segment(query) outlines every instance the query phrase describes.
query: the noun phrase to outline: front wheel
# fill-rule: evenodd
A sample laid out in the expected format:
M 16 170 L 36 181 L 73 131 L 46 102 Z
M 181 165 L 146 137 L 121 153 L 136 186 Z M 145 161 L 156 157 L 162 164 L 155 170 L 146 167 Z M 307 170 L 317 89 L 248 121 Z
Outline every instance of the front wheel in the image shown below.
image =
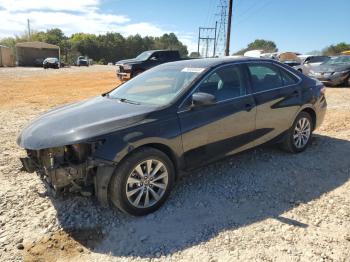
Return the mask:
M 306 112 L 301 112 L 296 118 L 292 126 L 287 133 L 285 139 L 283 143 L 283 148 L 287 151 L 291 152 L 292 153 L 299 153 L 305 150 L 309 144 L 311 140 L 313 128 L 312 119 L 310 115 Z
M 110 200 L 116 207 L 125 212 L 132 215 L 139 216 L 145 215 L 153 212 L 159 209 L 169 195 L 174 183 L 175 173 L 173 165 L 167 155 L 157 149 L 151 148 L 143 148 L 132 154 L 123 161 L 117 169 L 111 181 L 110 188 Z

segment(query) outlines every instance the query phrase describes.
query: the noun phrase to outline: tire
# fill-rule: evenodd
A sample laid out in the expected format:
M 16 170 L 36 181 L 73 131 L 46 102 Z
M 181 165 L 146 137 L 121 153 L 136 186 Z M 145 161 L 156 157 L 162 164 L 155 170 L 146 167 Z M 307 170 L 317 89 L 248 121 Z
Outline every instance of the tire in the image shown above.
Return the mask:
M 311 139 L 312 139 L 313 123 L 311 116 L 306 112 L 301 112 L 296 118 L 292 126 L 287 132 L 284 140 L 282 146 L 286 151 L 293 153 L 299 153 L 304 151 L 310 143 Z M 297 131 L 300 130 L 302 131 Z
M 350 87 L 350 76 L 344 81 L 343 86 L 346 87 Z
M 173 164 L 166 154 L 154 148 L 143 148 L 133 153 L 120 163 L 115 172 L 111 180 L 109 187 L 109 197 L 114 206 L 126 213 L 136 216 L 142 216 L 153 212 L 160 208 L 169 195 L 175 180 L 175 172 Z M 151 174 L 156 170 L 155 174 Z M 140 174 L 142 173 L 143 177 Z

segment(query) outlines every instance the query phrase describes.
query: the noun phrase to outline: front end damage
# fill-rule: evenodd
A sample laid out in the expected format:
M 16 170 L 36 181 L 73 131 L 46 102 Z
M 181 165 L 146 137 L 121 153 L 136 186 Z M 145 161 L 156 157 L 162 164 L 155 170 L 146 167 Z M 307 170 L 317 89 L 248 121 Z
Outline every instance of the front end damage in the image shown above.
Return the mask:
M 112 165 L 101 160 L 98 160 L 92 157 L 100 142 L 96 143 L 84 143 L 46 149 L 36 150 L 27 150 L 27 157 L 21 159 L 24 169 L 28 172 L 37 172 L 45 184 L 48 190 L 55 195 L 67 192 L 74 193 L 80 193 L 85 196 L 91 196 L 96 190 L 96 176 L 99 168 Z

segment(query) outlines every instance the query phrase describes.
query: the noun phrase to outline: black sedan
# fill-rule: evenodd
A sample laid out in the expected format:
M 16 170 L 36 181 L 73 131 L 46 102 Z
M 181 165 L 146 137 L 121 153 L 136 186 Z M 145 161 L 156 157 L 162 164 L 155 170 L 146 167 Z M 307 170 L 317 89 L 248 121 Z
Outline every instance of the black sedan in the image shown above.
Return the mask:
M 50 57 L 51 58 L 46 58 L 43 62 L 43 68 L 45 69 L 50 68 L 59 69 L 60 67 L 60 63 L 58 58 Z
M 348 86 L 350 85 L 350 55 L 345 55 L 330 59 L 324 63 L 317 67 L 309 71 L 309 76 L 316 78 L 325 84 L 331 86 L 335 86 L 343 84 L 343 85 Z
M 304 151 L 310 142 L 312 133 L 323 121 L 327 106 L 324 93 L 325 89 L 322 83 L 276 61 L 250 58 L 228 58 L 224 59 L 203 59 L 182 61 L 164 64 L 147 71 L 109 92 L 94 98 L 54 109 L 41 116 L 26 127 L 18 139 L 18 144 L 26 149 L 28 157 L 21 159 L 25 169 L 30 172 L 37 171 L 48 187 L 56 192 L 71 191 L 94 194 L 103 206 L 111 203 L 120 209 L 132 215 L 144 215 L 158 209 L 167 198 L 177 178 L 186 171 L 223 157 L 269 142 L 281 143 L 288 152 L 298 153 Z

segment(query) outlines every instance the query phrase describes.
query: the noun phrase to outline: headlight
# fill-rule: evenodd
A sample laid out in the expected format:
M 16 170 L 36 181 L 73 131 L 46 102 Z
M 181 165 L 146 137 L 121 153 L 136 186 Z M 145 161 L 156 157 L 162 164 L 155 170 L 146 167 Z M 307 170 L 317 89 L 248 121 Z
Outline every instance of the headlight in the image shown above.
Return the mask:
M 346 70 L 344 71 L 334 72 L 333 75 L 341 75 L 346 74 L 350 71 Z

